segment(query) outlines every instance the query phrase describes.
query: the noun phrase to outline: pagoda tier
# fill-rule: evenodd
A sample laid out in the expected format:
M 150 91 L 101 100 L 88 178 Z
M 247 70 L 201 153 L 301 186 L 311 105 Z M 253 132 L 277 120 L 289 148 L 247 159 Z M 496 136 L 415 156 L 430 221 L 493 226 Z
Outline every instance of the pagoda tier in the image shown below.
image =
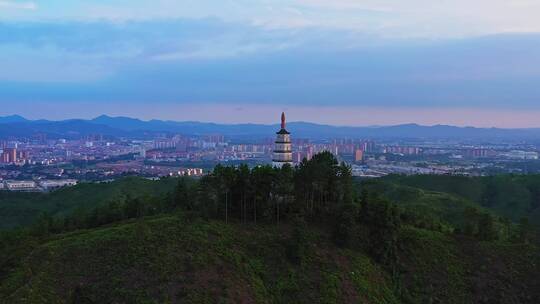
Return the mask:
M 277 134 L 274 151 L 273 158 L 273 166 L 277 167 L 281 167 L 286 164 L 292 165 L 292 145 L 290 137 L 290 133 L 286 129 L 286 124 L 285 115 L 286 114 L 282 113 L 281 122 L 281 130 L 276 133 Z

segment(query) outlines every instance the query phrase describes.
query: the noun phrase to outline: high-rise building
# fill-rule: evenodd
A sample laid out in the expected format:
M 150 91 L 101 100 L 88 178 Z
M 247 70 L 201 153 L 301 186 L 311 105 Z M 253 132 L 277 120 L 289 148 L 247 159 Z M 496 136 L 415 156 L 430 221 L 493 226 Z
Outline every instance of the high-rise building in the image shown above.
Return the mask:
M 375 143 L 372 141 L 366 141 L 362 143 L 361 148 L 363 151 L 368 153 L 375 152 Z
M 204 137 L 204 140 L 208 142 L 217 143 L 221 143 L 225 142 L 225 139 L 223 135 L 218 134 L 214 134 L 212 135 L 208 135 Z
M 281 167 L 286 164 L 290 164 L 292 167 L 292 146 L 291 142 L 290 133 L 286 129 L 286 122 L 285 113 L 282 113 L 281 120 L 281 130 L 276 133 L 277 135 L 275 143 L 275 148 L 273 156 L 273 166 L 282 168 Z
M 364 155 L 364 151 L 360 149 L 356 149 L 355 154 L 355 162 L 362 162 L 363 160 Z
M 401 146 L 388 146 L 382 150 L 386 153 L 398 154 L 409 155 L 416 155 L 420 154 L 421 150 L 421 149 L 417 147 Z
M 9 154 L 8 154 L 4 152 L 0 155 L 0 159 L 2 163 L 8 163 L 10 162 L 9 158 Z
M 301 163 L 304 157 L 302 152 L 296 151 L 298 152 L 293 152 L 292 155 L 293 163 L 299 164 L 300 163 Z
M 30 153 L 27 151 L 20 151 L 17 153 L 18 157 L 18 161 L 23 162 L 28 161 L 30 157 Z
M 311 160 L 314 154 L 314 147 L 311 145 L 309 145 L 309 146 L 305 148 L 306 159 L 309 160 Z
M 18 157 L 17 153 L 17 149 L 13 148 L 4 148 L 2 154 L 0 155 L 0 159 L 2 163 L 14 163 L 17 161 Z

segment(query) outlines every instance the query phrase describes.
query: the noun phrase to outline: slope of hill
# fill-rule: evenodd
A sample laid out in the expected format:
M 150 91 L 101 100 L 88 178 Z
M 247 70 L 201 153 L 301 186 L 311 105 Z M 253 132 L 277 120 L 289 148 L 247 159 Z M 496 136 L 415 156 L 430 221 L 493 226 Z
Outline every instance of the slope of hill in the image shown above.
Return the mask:
M 512 244 L 501 242 L 478 242 L 470 238 L 458 236 L 451 236 L 431 231 L 406 227 L 401 233 L 400 264 L 402 268 L 405 293 L 412 297 L 404 297 L 404 303 L 534 303 L 540 300 L 540 283 L 536 278 L 540 272 L 540 253 L 537 247 L 523 244 Z
M 146 196 L 151 196 L 162 195 L 173 190 L 176 184 L 176 180 L 170 179 L 165 179 L 157 182 L 135 177 L 129 177 L 110 183 L 93 184 L 87 183 L 83 183 L 73 187 L 61 189 L 50 193 L 27 193 L 0 191 L 0 229 L 26 226 L 34 222 L 42 213 L 46 213 L 52 216 L 60 216 L 67 215 L 79 209 L 90 209 L 105 203 L 111 200 L 122 200 L 128 197 L 134 198 Z
M 426 190 L 452 194 L 486 208 L 491 210 L 501 217 L 505 217 L 515 222 L 519 222 L 521 218 L 528 218 L 532 224 L 540 225 L 540 175 L 503 175 L 488 177 L 472 177 L 474 178 L 455 176 L 437 176 L 420 175 L 416 176 L 389 176 L 383 180 L 392 183 Z
M 289 261 L 284 243 L 288 242 L 287 229 L 271 227 L 230 225 L 218 222 L 195 221 L 190 223 L 177 217 L 160 217 L 106 228 L 68 234 L 55 237 L 36 247 L 23 264 L 14 269 L 1 283 L 0 294 L 4 295 L 3 300 L 13 303 L 78 303 L 84 299 L 89 303 L 217 303 L 284 303 L 294 301 L 300 303 L 351 303 L 362 301 L 373 303 L 398 303 L 387 275 L 364 255 L 333 248 L 324 236 L 313 232 L 313 248 L 302 257 L 304 263 L 296 264 Z
M 15 121 L 0 123 L 0 138 L 18 137 L 17 138 L 31 137 L 37 134 L 45 134 L 50 138 L 77 138 L 94 134 L 101 134 L 105 136 L 124 136 L 129 135 L 129 133 L 119 129 L 115 129 L 105 125 L 97 124 L 83 120 L 48 121 L 28 121 Z
M 181 216 L 163 216 L 122 223 L 107 227 L 52 236 L 44 240 L 22 256 L 10 257 L 22 261 L 9 270 L 3 269 L 0 278 L 0 298 L 7 303 L 267 303 L 521 303 L 538 303 L 538 257 L 532 247 L 525 245 L 503 245 L 456 239 L 437 232 L 407 227 L 402 230 L 399 255 L 402 277 L 398 284 L 390 271 L 378 264 L 361 250 L 339 248 L 333 245 L 328 234 L 317 228 L 310 228 L 305 247 L 298 259 L 291 259 L 289 251 L 294 241 L 290 226 L 226 224 L 220 221 L 188 220 Z
M 19 115 L 12 115 L 10 116 L 0 117 L 0 123 L 13 123 L 22 122 L 26 122 L 29 120 L 27 120 L 23 117 Z
M 453 193 L 438 191 L 432 191 L 391 182 L 387 180 L 369 180 L 361 183 L 360 187 L 360 191 L 365 190 L 377 193 L 382 197 L 392 202 L 406 211 L 410 211 L 420 218 L 417 220 L 427 225 L 431 222 L 440 222 L 448 229 L 452 230 L 456 228 L 463 230 L 467 223 L 467 213 L 473 210 L 477 214 L 483 214 L 497 215 L 491 210 L 483 207 L 479 204 L 473 201 Z M 498 222 L 499 226 L 502 223 Z

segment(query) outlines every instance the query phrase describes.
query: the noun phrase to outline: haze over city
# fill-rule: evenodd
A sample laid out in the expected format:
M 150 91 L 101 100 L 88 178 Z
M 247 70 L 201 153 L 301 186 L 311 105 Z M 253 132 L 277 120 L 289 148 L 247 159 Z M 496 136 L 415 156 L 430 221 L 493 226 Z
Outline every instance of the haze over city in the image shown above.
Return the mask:
M 78 1 L 70 0 L 24 1 L 0 0 L 0 104 L 0 115 L 18 114 L 35 119 L 91 118 L 103 114 L 127 116 L 148 119 L 195 120 L 228 123 L 271 123 L 275 118 L 269 114 L 287 110 L 292 120 L 341 125 L 385 125 L 410 123 L 512 128 L 540 127 L 540 89 L 538 85 L 540 78 L 540 2 L 531 0 L 513 1 L 446 1 L 434 3 L 423 1 L 316 1 L 312 0 L 248 1 Z

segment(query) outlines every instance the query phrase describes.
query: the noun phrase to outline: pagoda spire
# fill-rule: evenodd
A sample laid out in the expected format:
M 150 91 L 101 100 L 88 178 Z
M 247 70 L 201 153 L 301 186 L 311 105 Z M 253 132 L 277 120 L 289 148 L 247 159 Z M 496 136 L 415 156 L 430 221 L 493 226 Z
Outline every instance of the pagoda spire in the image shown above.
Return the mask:
M 286 113 L 282 112 L 281 119 L 281 129 L 285 129 L 286 127 L 286 119 L 285 114 Z

